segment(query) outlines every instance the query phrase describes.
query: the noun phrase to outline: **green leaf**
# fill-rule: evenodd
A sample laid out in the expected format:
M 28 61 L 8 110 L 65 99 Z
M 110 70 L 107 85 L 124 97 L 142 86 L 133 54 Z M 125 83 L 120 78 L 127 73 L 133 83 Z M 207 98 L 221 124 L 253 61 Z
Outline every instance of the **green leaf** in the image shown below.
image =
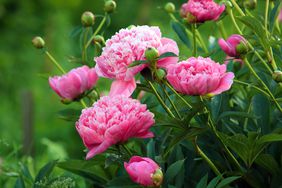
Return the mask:
M 262 154 L 260 155 L 256 158 L 255 163 L 257 164 L 268 171 L 274 175 L 279 171 L 279 165 L 272 155 L 268 154 Z
M 246 16 L 239 16 L 238 19 L 244 24 L 252 30 L 256 35 L 260 41 L 262 46 L 266 49 L 269 49 L 269 43 L 267 39 L 268 39 L 267 35 L 263 26 L 261 22 L 256 17 Z
M 253 114 L 257 117 L 257 121 L 258 127 L 260 127 L 262 129 L 262 133 L 265 134 L 270 132 L 270 126 L 269 128 L 270 120 L 270 103 L 268 98 L 263 95 L 259 94 L 256 94 L 252 99 L 252 108 Z
M 81 160 L 68 160 L 63 162 L 59 162 L 57 165 L 58 167 L 78 175 L 88 179 L 94 182 L 101 184 L 105 184 L 108 178 L 104 171 L 104 168 L 103 168 L 99 165 L 104 164 L 104 159 L 99 159 L 97 155 L 94 160 L 87 160 L 89 161 Z
M 177 55 L 172 52 L 167 52 L 162 54 L 157 58 L 160 59 L 168 57 L 179 57 Z
M 23 180 L 21 176 L 19 177 L 18 177 L 15 183 L 14 188 L 25 188 L 25 185 Z
M 172 20 L 171 25 L 173 29 L 176 33 L 181 41 L 189 48 L 191 47 L 191 45 L 188 36 L 187 38 L 187 34 L 184 27 L 179 23 L 174 21 L 173 22 Z
M 228 111 L 221 113 L 222 114 L 218 117 L 218 121 L 226 117 L 235 117 L 233 116 L 238 117 L 242 117 L 247 118 L 256 119 L 256 117 L 250 114 L 244 112 L 232 111 Z
M 263 143 L 275 142 L 282 141 L 282 134 L 272 133 L 273 134 L 268 134 L 263 136 L 260 138 L 260 142 Z
M 138 61 L 133 61 L 129 66 L 128 64 L 128 68 L 129 68 L 140 65 L 145 64 L 147 64 L 147 61 L 145 60 L 136 60 Z
M 215 188 L 218 183 L 221 179 L 221 176 L 216 176 L 218 177 L 213 178 L 210 182 L 206 188 Z
M 51 173 L 56 165 L 57 163 L 57 161 L 52 161 L 48 163 L 40 169 L 39 173 L 36 175 L 35 182 L 39 182 L 41 180 L 46 177 L 47 179 Z M 34 187 L 37 187 L 35 184 Z
M 276 1 L 274 8 L 271 10 L 269 17 L 269 29 L 272 34 L 274 27 L 274 26 L 278 15 L 280 11 L 280 7 L 279 9 L 281 2 L 282 1 Z
M 230 177 L 226 178 L 219 183 L 216 187 L 217 188 L 222 188 L 228 185 L 238 179 L 242 177 L 238 176 L 232 176 L 234 177 Z
M 117 177 L 108 182 L 106 186 L 108 188 L 140 188 L 142 187 L 138 185 L 131 181 L 129 177 L 125 176 L 119 176 L 121 177 Z
M 208 175 L 207 173 L 205 176 L 201 178 L 201 179 L 197 185 L 196 188 L 206 188 L 207 187 Z
M 165 179 L 164 177 L 165 184 L 167 184 L 171 181 L 173 180 L 183 167 L 185 160 L 185 159 L 177 161 L 176 162 L 169 166 L 165 174 Z

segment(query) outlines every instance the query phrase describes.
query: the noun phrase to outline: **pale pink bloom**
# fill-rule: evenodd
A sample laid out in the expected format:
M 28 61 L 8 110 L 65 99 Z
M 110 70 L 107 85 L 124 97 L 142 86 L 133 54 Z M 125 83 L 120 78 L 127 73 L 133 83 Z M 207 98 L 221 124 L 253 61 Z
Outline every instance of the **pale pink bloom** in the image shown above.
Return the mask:
M 226 72 L 226 65 L 221 65 L 215 62 L 209 58 L 197 57 L 199 58 L 192 57 L 185 61 L 183 61 L 175 65 L 172 65 L 168 68 L 167 79 L 170 83 L 178 92 L 189 95 L 208 95 L 206 94 L 214 95 L 219 94 L 227 90 L 229 90 L 233 82 L 234 74 L 231 72 Z
M 154 136 L 152 132 L 148 129 L 154 124 L 153 114 L 147 110 L 146 105 L 140 103 L 138 100 L 132 99 L 122 95 L 117 95 L 110 97 L 108 96 L 102 97 L 89 108 L 84 109 L 79 119 L 76 123 L 76 128 L 89 152 L 87 154 L 86 159 L 90 159 L 96 155 L 103 152 L 112 145 L 125 142 L 130 138 L 150 138 Z
M 52 89 L 63 99 L 67 99 L 72 100 L 78 97 L 86 91 L 91 89 L 96 83 L 98 79 L 98 76 L 95 69 L 94 68 L 90 68 L 86 66 L 84 66 L 77 68 L 73 69 L 69 72 L 64 75 L 60 76 L 49 77 L 49 84 Z
M 189 0 L 188 2 L 183 4 L 181 8 L 180 13 L 182 17 L 187 18 L 190 23 L 202 23 L 206 21 L 213 20 L 217 20 L 225 9 L 225 5 L 220 5 L 216 3 L 212 0 Z
M 127 164 L 125 161 L 124 166 L 131 179 L 136 183 L 140 184 L 144 186 L 150 186 L 155 187 L 156 185 L 153 179 L 153 176 L 160 168 L 157 163 L 155 163 L 152 159 L 145 157 L 133 156 Z M 158 184 L 161 184 L 161 182 L 158 182 Z
M 221 48 L 228 56 L 233 57 L 238 57 L 241 55 L 237 52 L 236 48 L 241 42 L 246 44 L 246 39 L 242 36 L 237 34 L 233 34 L 226 40 L 222 39 L 222 38 L 218 40 L 218 43 Z
M 167 38 L 162 38 L 160 30 L 158 27 L 140 26 L 129 29 L 122 29 L 117 33 L 110 39 L 106 41 L 106 45 L 103 49 L 101 56 L 95 58 L 96 64 L 96 68 L 98 75 L 103 77 L 112 79 L 117 80 L 111 88 L 111 90 L 118 91 L 119 93 L 110 91 L 110 97 L 116 94 L 121 94 L 125 95 L 130 96 L 134 90 L 136 86 L 134 80 L 134 76 L 147 66 L 145 65 L 141 65 L 128 68 L 129 65 L 138 60 L 145 60 L 145 53 L 146 49 L 152 47 L 156 48 L 159 52 L 160 55 L 166 52 L 172 52 L 178 55 L 179 51 L 176 42 L 172 40 Z M 158 67 L 164 68 L 171 64 L 176 64 L 178 60 L 178 57 L 168 57 L 158 61 Z M 126 93 L 120 93 L 124 90 Z M 126 82 L 128 83 L 121 83 Z
M 282 9 L 281 9 L 279 14 L 278 19 L 281 23 L 282 21 Z

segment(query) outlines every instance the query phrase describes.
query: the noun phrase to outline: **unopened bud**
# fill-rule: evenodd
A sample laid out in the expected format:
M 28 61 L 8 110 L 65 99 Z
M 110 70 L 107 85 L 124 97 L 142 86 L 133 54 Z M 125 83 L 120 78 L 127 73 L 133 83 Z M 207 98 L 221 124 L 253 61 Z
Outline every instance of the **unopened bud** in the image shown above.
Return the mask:
M 116 2 L 112 0 L 107 0 L 105 3 L 104 7 L 104 11 L 108 13 L 111 13 L 115 11 L 116 7 Z
M 227 6 L 225 7 L 232 8 L 233 6 L 233 5 L 229 0 L 225 0 L 221 2 L 225 5 Z
M 250 9 L 252 10 L 256 8 L 257 4 L 257 0 L 245 0 L 243 4 L 245 8 Z
M 246 54 L 249 50 L 248 46 L 247 45 L 243 40 L 242 42 L 239 42 L 241 43 L 236 46 L 236 52 L 238 55 L 242 55 Z
M 131 29 L 137 27 L 134 25 L 130 25 L 126 28 Z
M 156 78 L 159 80 L 163 80 L 166 75 L 166 74 L 165 70 L 161 69 L 157 69 L 156 74 Z
M 170 13 L 174 13 L 175 11 L 175 6 L 172 2 L 168 2 L 165 6 L 164 8 L 166 12 Z
M 33 46 L 38 49 L 42 49 L 45 45 L 45 42 L 41 37 L 37 36 L 33 38 L 32 41 Z
M 100 35 L 96 35 L 96 37 L 95 35 L 93 39 L 94 43 L 104 43 L 105 41 L 104 42 L 104 37 Z
M 273 80 L 274 80 L 279 83 L 282 82 L 282 72 L 277 70 L 278 71 L 274 71 L 272 75 Z
M 155 187 L 159 187 L 161 185 L 163 181 L 163 174 L 161 170 L 162 169 L 157 169 L 153 175 L 152 174 L 152 179 Z
M 93 13 L 89 11 L 87 11 L 83 13 L 81 17 L 81 22 L 84 27 L 89 27 L 93 25 L 94 25 L 95 19 L 95 17 Z
M 152 47 L 153 48 L 148 48 L 145 52 L 145 56 L 148 61 L 153 61 L 155 60 L 159 57 L 159 53 L 157 49 Z

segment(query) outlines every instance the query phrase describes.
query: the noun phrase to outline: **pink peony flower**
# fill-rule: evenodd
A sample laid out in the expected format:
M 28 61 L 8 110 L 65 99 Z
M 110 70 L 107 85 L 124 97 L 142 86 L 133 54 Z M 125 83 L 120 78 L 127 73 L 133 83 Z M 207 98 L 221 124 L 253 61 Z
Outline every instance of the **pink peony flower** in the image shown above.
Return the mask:
M 82 110 L 82 113 L 79 119 L 76 123 L 76 128 L 82 139 L 85 145 L 89 150 L 85 159 L 89 159 L 98 154 L 103 152 L 112 145 L 124 142 L 133 137 L 140 138 L 150 138 L 154 136 L 152 132 L 149 131 L 149 129 L 154 123 L 153 114 L 146 109 L 146 105 L 142 104 L 137 100 L 132 99 L 122 95 L 118 95 L 111 97 L 108 96 L 102 97 L 98 101 L 94 103 L 92 107 Z
M 127 172 L 132 180 L 133 181 L 144 186 L 157 186 L 157 187 L 161 185 L 163 177 L 163 175 L 159 166 L 152 159 L 144 157 L 134 156 L 133 156 L 128 163 L 124 162 L 124 166 Z
M 282 21 L 282 9 L 281 9 L 279 14 L 278 19 L 281 23 Z
M 234 34 L 230 36 L 226 41 L 223 39 L 222 38 L 218 40 L 218 43 L 221 48 L 228 56 L 233 57 L 239 57 L 240 55 L 236 48 L 242 42 L 246 44 L 246 40 L 243 36 L 236 34 Z
M 227 90 L 229 90 L 233 82 L 234 74 L 231 72 L 226 72 L 226 65 L 221 65 L 215 62 L 209 58 L 197 57 L 199 58 L 192 57 L 185 61 L 183 61 L 175 65 L 172 65 L 168 68 L 167 79 L 170 83 L 178 92 L 189 95 L 214 95 L 219 94 Z
M 166 38 L 162 38 L 160 30 L 158 27 L 141 26 L 137 26 L 130 29 L 122 29 L 117 33 L 110 39 L 106 41 L 106 45 L 103 49 L 101 56 L 95 58 L 96 64 L 96 68 L 98 75 L 104 77 L 116 80 L 111 88 L 110 94 L 108 95 L 112 96 L 116 94 L 122 94 L 128 96 L 130 96 L 136 87 L 134 76 L 147 66 L 145 65 L 141 65 L 129 68 L 128 67 L 132 62 L 145 59 L 145 52 L 147 48 L 152 47 L 156 48 L 160 54 L 167 52 L 172 52 L 178 55 L 179 51 L 176 42 L 170 39 Z M 168 57 L 158 61 L 158 66 L 164 68 L 171 64 L 176 64 L 179 58 L 175 57 Z
M 86 66 L 84 66 L 77 68 L 73 69 L 65 75 L 59 76 L 50 77 L 49 80 L 49 84 L 52 89 L 63 99 L 73 100 L 86 91 L 91 89 L 96 83 L 98 79 L 98 76 L 94 68 L 90 68 Z
M 182 17 L 187 18 L 190 23 L 202 23 L 206 21 L 213 20 L 217 20 L 225 9 L 225 5 L 221 5 L 217 4 L 212 0 L 189 0 L 188 2 L 183 4 L 181 8 L 180 13 Z

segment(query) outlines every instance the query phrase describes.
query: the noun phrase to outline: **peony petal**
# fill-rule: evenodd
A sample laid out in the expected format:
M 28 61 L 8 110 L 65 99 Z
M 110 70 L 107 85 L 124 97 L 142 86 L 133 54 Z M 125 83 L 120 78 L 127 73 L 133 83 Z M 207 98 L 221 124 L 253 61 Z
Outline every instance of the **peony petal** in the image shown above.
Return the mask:
M 109 96 L 122 95 L 127 96 L 125 97 L 130 97 L 131 95 L 134 91 L 136 87 L 136 84 L 134 79 L 130 80 L 132 81 L 128 81 L 116 80 L 112 82 L 114 83 L 112 83 L 110 91 Z

